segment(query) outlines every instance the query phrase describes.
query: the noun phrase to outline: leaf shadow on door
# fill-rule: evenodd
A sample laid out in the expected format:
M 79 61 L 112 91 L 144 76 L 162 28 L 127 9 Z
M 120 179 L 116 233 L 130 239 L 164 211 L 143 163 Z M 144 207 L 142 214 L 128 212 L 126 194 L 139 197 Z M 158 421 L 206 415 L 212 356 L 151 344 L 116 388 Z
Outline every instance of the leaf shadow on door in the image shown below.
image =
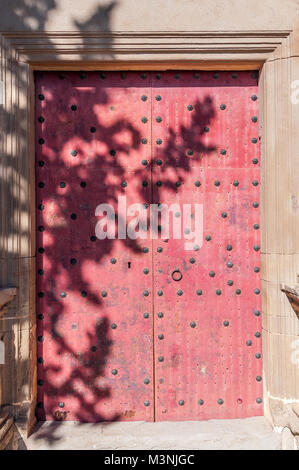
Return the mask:
M 137 168 L 133 175 L 129 174 L 126 165 L 117 163 L 117 180 L 111 184 L 110 176 L 115 169 L 118 154 L 127 154 L 129 159 L 131 149 L 137 151 L 141 148 L 143 135 L 133 122 L 125 119 L 117 120 L 111 125 L 105 125 L 105 117 L 95 113 L 93 107 L 88 108 L 88 119 L 87 128 L 94 125 L 97 131 L 82 134 L 83 128 L 77 125 L 78 134 L 69 142 L 64 131 L 73 125 L 73 115 L 69 110 L 69 105 L 62 96 L 59 100 L 59 107 L 50 99 L 43 102 L 43 115 L 46 119 L 42 129 L 37 122 L 37 184 L 46 180 L 46 186 L 37 190 L 37 283 L 39 287 L 37 295 L 38 377 L 38 393 L 37 414 L 40 421 L 50 416 L 57 421 L 68 420 L 69 411 L 63 402 L 70 397 L 77 403 L 75 419 L 80 422 L 101 422 L 122 420 L 123 416 L 110 410 L 107 414 L 100 410 L 99 404 L 109 401 L 111 393 L 111 377 L 106 376 L 106 364 L 113 348 L 111 332 L 111 318 L 106 316 L 100 281 L 97 289 L 87 281 L 83 267 L 87 263 L 99 264 L 112 252 L 115 239 L 94 240 L 94 227 L 89 220 L 93 218 L 96 205 L 100 202 L 115 204 L 119 195 L 125 195 L 130 187 L 130 177 L 141 181 L 148 178 L 150 167 L 156 163 L 150 159 L 147 168 Z M 195 103 L 190 126 L 180 126 L 179 131 L 169 128 L 164 150 L 168 157 L 168 168 L 173 167 L 173 181 L 162 170 L 160 177 L 162 185 L 174 191 L 178 190 L 175 184 L 178 179 L 183 183 L 191 169 L 191 158 L 186 158 L 184 141 L 194 150 L 193 161 L 199 161 L 203 155 L 213 154 L 217 147 L 216 143 L 204 145 L 204 127 L 212 124 L 215 114 L 213 99 L 207 95 L 202 101 L 198 99 Z M 65 307 L 67 298 L 80 292 L 83 300 L 98 313 L 79 333 L 83 341 L 80 350 L 72 344 L 72 338 L 78 328 L 77 319 L 67 319 Z M 116 157 L 106 150 L 96 149 L 93 155 L 92 168 L 101 168 L 101 185 L 106 188 L 106 201 L 92 201 L 90 188 L 94 186 L 94 171 L 85 171 L 89 164 L 80 164 L 80 157 L 90 151 L 95 140 L 106 144 L 107 149 L 117 149 Z M 142 246 L 139 240 L 127 239 L 121 240 L 124 250 L 142 256 Z M 76 145 L 76 163 L 66 164 L 59 156 L 62 148 L 71 148 Z M 58 439 L 54 422 L 46 431 L 38 436 L 52 442 Z M 45 336 L 50 343 L 56 359 L 42 356 Z M 55 183 L 49 178 L 50 164 L 60 158 Z M 113 105 L 107 89 L 96 104 L 108 106 Z M 94 102 L 94 94 L 86 90 L 80 99 L 83 104 Z M 74 72 L 51 73 L 65 83 Z M 54 201 L 51 217 L 45 218 L 41 209 Z M 47 130 L 47 116 L 54 116 L 58 125 Z M 39 251 L 43 246 L 45 234 L 50 234 L 50 241 L 43 254 Z M 62 272 L 67 280 L 62 293 L 58 283 Z M 123 145 L 119 137 L 122 132 L 129 136 L 129 144 Z M 50 148 L 47 141 L 49 135 L 55 137 L 56 149 Z M 37 84 L 37 96 L 44 77 L 40 73 Z M 140 184 L 138 202 L 143 202 L 144 192 Z M 71 186 L 78 182 L 79 200 Z M 62 182 L 66 184 L 66 191 L 70 191 L 69 196 L 65 198 Z M 120 186 L 123 180 L 127 180 L 127 189 Z M 88 73 L 81 72 L 82 83 Z M 38 142 L 42 137 L 45 141 L 42 146 Z M 68 252 L 64 253 L 63 246 L 68 246 Z M 43 407 L 47 396 L 47 410 Z M 59 207 L 59 214 L 54 212 Z

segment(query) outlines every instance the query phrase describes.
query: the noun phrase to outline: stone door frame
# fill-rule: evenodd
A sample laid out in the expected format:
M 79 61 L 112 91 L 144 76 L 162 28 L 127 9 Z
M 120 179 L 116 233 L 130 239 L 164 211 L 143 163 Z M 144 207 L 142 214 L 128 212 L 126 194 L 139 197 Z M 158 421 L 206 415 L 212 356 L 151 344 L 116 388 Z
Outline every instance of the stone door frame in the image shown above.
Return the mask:
M 29 429 L 33 423 L 36 389 L 35 344 L 35 257 L 34 94 L 34 70 L 42 70 L 256 70 L 260 71 L 259 88 L 261 151 L 261 226 L 264 380 L 264 402 L 266 415 L 271 417 L 278 406 L 299 401 L 298 366 L 292 359 L 292 346 L 299 334 L 298 318 L 280 289 L 280 284 L 295 282 L 299 240 L 298 227 L 298 163 L 296 169 L 296 152 L 299 146 L 296 128 L 299 123 L 299 111 L 292 99 L 292 84 L 299 76 L 299 42 L 295 31 L 275 31 L 174 32 L 38 32 L 0 32 L 1 70 L 0 79 L 3 83 L 3 104 L 0 108 L 1 136 L 0 190 L 2 206 L 2 227 L 0 232 L 1 268 L 0 288 L 17 287 L 17 295 L 0 316 L 0 334 L 6 344 L 8 361 L 0 370 L 0 403 L 12 405 L 17 415 L 27 403 Z

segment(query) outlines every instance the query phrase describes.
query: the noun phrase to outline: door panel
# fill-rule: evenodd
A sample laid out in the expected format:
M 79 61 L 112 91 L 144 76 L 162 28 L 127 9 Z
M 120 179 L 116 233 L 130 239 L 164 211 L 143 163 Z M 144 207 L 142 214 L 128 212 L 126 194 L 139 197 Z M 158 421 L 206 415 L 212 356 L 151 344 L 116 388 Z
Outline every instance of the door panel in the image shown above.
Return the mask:
M 133 240 L 98 240 L 95 236 L 95 228 L 99 218 L 94 214 L 99 203 L 111 203 L 118 217 L 117 196 L 126 196 L 128 205 L 136 202 L 149 203 L 151 195 L 150 180 L 150 166 L 140 164 L 149 157 L 150 143 L 142 143 L 144 129 L 150 125 L 141 121 L 141 115 L 146 114 L 150 124 L 150 77 L 143 79 L 136 73 L 129 73 L 125 86 L 118 74 L 109 74 L 109 78 L 97 73 L 80 74 L 68 73 L 59 77 L 56 72 L 36 76 L 37 103 L 36 107 L 37 201 L 37 229 L 38 340 L 38 415 L 40 419 L 68 419 L 87 421 L 120 420 L 154 420 L 152 328 L 152 298 L 143 296 L 145 290 L 151 291 L 151 276 L 146 276 L 142 270 L 145 264 L 151 268 L 151 242 L 145 239 L 142 244 Z M 147 187 L 140 184 L 144 180 L 148 180 Z M 144 101 L 140 100 L 142 94 L 148 98 Z M 142 248 L 148 248 L 148 253 L 143 253 Z
M 38 399 L 37 414 L 39 419 L 64 419 L 85 421 L 138 420 L 182 420 L 243 417 L 262 414 L 260 293 L 259 206 L 259 160 L 257 78 L 250 72 L 175 72 L 147 73 L 51 72 L 36 74 L 37 286 L 38 376 Z M 125 222 L 118 206 L 118 196 L 126 196 L 126 205 L 137 203 L 179 204 L 173 218 L 176 222 L 183 220 L 183 204 L 200 204 L 203 208 L 203 242 L 201 248 L 193 245 L 190 251 L 185 250 L 185 239 L 161 238 L 162 222 L 151 240 L 149 228 L 143 227 L 143 238 L 134 240 L 117 236 Z M 116 213 L 116 239 L 100 240 L 95 237 L 95 229 L 101 217 L 95 214 L 100 203 L 110 203 Z M 183 229 L 194 229 L 194 218 L 189 218 Z

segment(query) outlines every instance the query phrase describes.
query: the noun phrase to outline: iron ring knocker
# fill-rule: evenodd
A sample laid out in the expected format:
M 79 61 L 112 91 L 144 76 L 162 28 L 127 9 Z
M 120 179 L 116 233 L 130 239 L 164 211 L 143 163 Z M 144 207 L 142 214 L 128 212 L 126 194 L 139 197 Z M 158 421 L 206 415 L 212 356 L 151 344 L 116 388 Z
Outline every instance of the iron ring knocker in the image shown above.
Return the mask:
M 182 278 L 183 277 L 181 271 L 178 269 L 177 269 L 173 271 L 171 275 L 173 280 L 176 281 L 180 281 Z

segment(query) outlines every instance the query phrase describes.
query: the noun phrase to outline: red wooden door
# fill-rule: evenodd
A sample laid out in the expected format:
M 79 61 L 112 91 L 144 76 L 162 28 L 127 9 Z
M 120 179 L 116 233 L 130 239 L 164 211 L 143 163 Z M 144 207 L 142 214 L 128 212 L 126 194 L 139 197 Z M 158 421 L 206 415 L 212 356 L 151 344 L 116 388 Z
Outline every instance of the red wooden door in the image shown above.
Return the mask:
M 37 412 L 39 419 L 69 419 L 85 421 L 138 420 L 181 420 L 242 417 L 262 414 L 259 242 L 259 160 L 257 78 L 250 72 L 231 73 L 227 72 L 107 73 L 53 73 L 36 74 L 37 237 L 38 399 Z M 143 236 L 136 240 L 124 235 L 125 222 L 117 204 L 119 196 L 126 196 L 126 205 L 141 203 L 148 209 L 149 203 L 177 204 L 179 208 L 173 212 L 173 222 L 184 219 L 182 239 L 172 239 L 172 221 L 169 236 L 162 240 L 163 226 L 150 239 L 149 216 L 143 222 Z M 95 235 L 97 205 L 106 202 L 115 209 L 117 239 L 99 240 Z M 184 249 L 195 223 L 194 204 L 203 204 L 203 243 L 196 242 L 190 251 Z M 191 213 L 184 218 L 185 205 L 191 204 Z

